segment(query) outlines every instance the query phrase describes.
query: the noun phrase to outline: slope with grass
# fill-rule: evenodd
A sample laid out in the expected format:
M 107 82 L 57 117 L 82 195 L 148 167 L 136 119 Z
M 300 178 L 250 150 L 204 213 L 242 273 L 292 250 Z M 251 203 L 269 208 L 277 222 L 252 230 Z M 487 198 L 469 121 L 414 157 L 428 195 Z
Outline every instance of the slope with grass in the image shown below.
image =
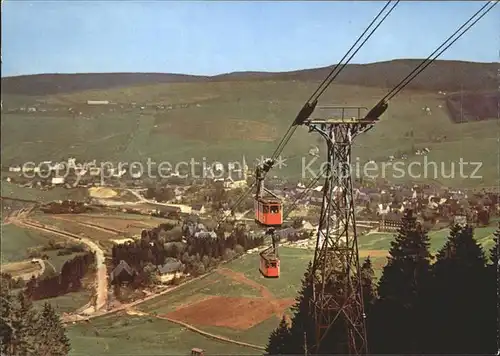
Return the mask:
M 189 355 L 192 348 L 201 348 L 206 350 L 206 355 L 221 355 L 226 354 L 251 355 L 262 354 L 255 350 L 240 346 L 208 339 L 202 336 L 170 322 L 151 316 L 130 316 L 126 314 L 116 314 L 94 319 L 88 323 L 81 323 L 68 326 L 68 335 L 71 341 L 72 349 L 69 356 L 86 355 L 98 355 L 102 354 L 119 356 L 124 355 Z
M 292 305 L 308 262 L 312 257 L 311 251 L 296 248 L 282 247 L 280 253 L 282 273 L 279 279 L 266 279 L 261 276 L 258 270 L 258 254 L 249 254 L 226 265 L 215 273 L 204 278 L 180 287 L 176 290 L 163 296 L 153 299 L 137 306 L 138 310 L 153 316 L 166 317 L 188 323 L 203 331 L 229 338 L 235 340 L 261 346 L 265 346 L 269 334 L 276 326 L 283 315 L 289 314 L 288 308 Z
M 2 158 L 6 165 L 28 161 L 63 160 L 69 155 L 85 160 L 147 162 L 148 158 L 155 162 L 168 161 L 174 166 L 179 162 L 188 162 L 192 158 L 199 162 L 242 162 L 244 155 L 250 167 L 262 155 L 269 155 L 295 116 L 305 98 L 315 89 L 316 83 L 300 82 L 253 81 L 224 83 L 179 83 L 133 88 L 128 98 L 124 93 L 129 89 L 115 89 L 100 93 L 78 93 L 56 96 L 51 99 L 69 103 L 82 102 L 92 95 L 146 104 L 160 97 L 163 102 L 192 102 L 196 104 L 168 109 L 148 108 L 134 112 L 111 111 L 103 107 L 101 114 L 93 117 L 39 117 L 35 115 L 7 113 L 3 115 L 2 130 L 11 134 L 4 137 Z M 429 179 L 460 187 L 491 186 L 496 183 L 496 158 L 488 152 L 495 151 L 497 122 L 489 120 L 455 125 L 448 116 L 444 98 L 436 93 L 424 93 L 407 90 L 393 100 L 382 120 L 373 130 L 357 139 L 353 156 L 363 162 L 369 160 L 386 161 L 388 157 L 400 153 L 410 154 L 427 146 L 431 151 L 426 159 L 437 162 L 437 172 L 432 168 L 425 173 L 423 166 L 410 172 L 403 161 L 406 173 L 403 177 L 394 176 L 391 166 L 375 173 L 396 181 Z M 307 133 L 307 129 L 299 129 L 283 153 L 287 159 L 286 166 L 275 174 L 299 178 L 303 169 L 313 158 L 306 154 L 312 145 L 324 146 L 317 136 Z M 322 100 L 322 104 L 373 106 L 385 93 L 383 89 L 336 85 L 329 89 Z M 476 172 L 477 180 L 460 174 L 459 159 L 468 162 L 483 162 L 480 172 Z M 470 176 L 473 172 L 473 167 L 465 167 L 464 174 Z M 431 107 L 431 115 L 424 114 L 423 107 Z M 475 144 L 480 137 L 482 145 Z M 311 166 L 319 166 L 320 160 Z
M 313 256 L 312 250 L 293 247 L 280 247 L 281 277 L 277 279 L 264 279 L 258 271 L 258 254 L 248 254 L 219 268 L 216 272 L 193 282 L 181 286 L 169 293 L 149 300 L 136 306 L 134 311 L 93 319 L 90 323 L 70 326 L 69 331 L 76 353 L 83 349 L 84 341 L 91 337 L 98 336 L 98 343 L 94 343 L 93 350 L 100 352 L 105 349 L 110 355 L 117 355 L 134 342 L 133 349 L 139 348 L 138 355 L 153 353 L 163 345 L 160 339 L 175 340 L 175 346 L 163 346 L 163 354 L 186 353 L 185 348 L 202 347 L 209 354 L 220 353 L 259 354 L 252 349 L 209 339 L 189 330 L 177 326 L 164 319 L 168 319 L 188 324 L 204 332 L 255 345 L 265 346 L 271 331 L 277 326 L 282 315 L 289 315 L 289 308 L 297 294 L 307 264 Z M 371 256 L 378 278 L 386 260 L 387 252 L 395 235 L 388 233 L 372 233 L 360 237 L 360 257 Z M 495 227 L 475 228 L 475 237 L 486 250 L 492 242 L 492 235 Z M 448 228 L 429 233 L 431 241 L 431 250 L 434 254 L 444 243 L 448 233 Z M 155 329 L 150 335 L 138 330 L 132 334 L 128 331 L 140 329 L 151 330 L 148 325 Z
M 35 188 L 23 187 L 13 183 L 2 181 L 1 188 L 1 197 L 20 199 L 36 201 L 42 203 L 59 200 L 84 200 L 88 195 L 86 189 L 83 188 L 67 189 L 59 187 L 55 187 L 49 190 L 42 190 Z M 2 150 L 2 160 L 4 153 Z
M 1 262 L 2 264 L 7 263 L 25 260 L 29 257 L 27 249 L 30 248 L 40 246 L 47 245 L 50 239 L 54 238 L 49 235 L 21 228 L 12 224 L 2 225 L 2 239 L 1 246 L 2 244 Z
M 383 267 L 387 262 L 388 251 L 391 247 L 391 243 L 394 239 L 395 233 L 373 232 L 368 234 L 360 236 L 358 244 L 361 258 L 369 256 L 372 260 L 375 271 L 376 277 L 380 277 Z M 493 244 L 493 234 L 496 229 L 496 227 L 492 225 L 487 227 L 479 227 L 474 229 L 474 237 L 479 242 L 487 256 L 488 257 L 489 250 Z M 429 232 L 430 246 L 430 251 L 434 256 L 440 248 L 445 244 L 449 234 L 449 228 Z
M 115 80 L 113 85 L 100 85 L 107 76 L 89 75 L 89 80 L 81 79 L 86 75 L 48 78 L 51 88 L 60 80 L 73 85 L 58 85 L 62 89 L 54 90 L 45 86 L 38 104 L 52 107 L 46 112 L 4 112 L 2 121 L 3 143 L 2 157 L 4 164 L 17 164 L 28 161 L 63 160 L 69 155 L 85 160 L 117 161 L 168 161 L 172 164 L 193 159 L 210 163 L 217 160 L 226 163 L 236 160 L 241 163 L 243 155 L 250 165 L 260 156 L 270 154 L 296 114 L 329 68 L 286 73 L 234 73 L 210 79 L 155 80 L 153 75 L 146 80 Z M 494 64 L 440 61 L 428 68 L 417 80 L 394 99 L 382 120 L 371 132 L 357 139 L 353 155 L 363 160 L 387 160 L 388 156 L 405 153 L 428 147 L 431 151 L 426 159 L 444 164 L 444 169 L 438 168 L 437 176 L 417 177 L 424 174 L 423 167 L 410 177 L 408 173 L 402 178 L 394 177 L 391 167 L 377 174 L 395 180 L 436 180 L 445 184 L 463 187 L 491 186 L 496 184 L 495 157 L 490 152 L 495 151 L 497 124 L 494 120 L 456 124 L 450 119 L 445 97 L 439 91 L 482 90 L 496 89 L 496 68 Z M 321 104 L 373 106 L 383 95 L 418 63 L 414 59 L 349 66 L 321 99 Z M 300 177 L 303 164 L 309 163 L 308 150 L 319 142 L 317 137 L 300 128 L 283 154 L 287 159 L 287 166 L 275 174 Z M 24 83 L 32 81 L 32 88 L 37 87 L 39 76 L 19 78 L 4 78 L 1 83 L 12 93 L 32 94 Z M 461 176 L 458 163 L 461 159 L 467 162 L 484 162 L 478 179 Z M 86 100 L 108 100 L 114 104 L 95 107 L 86 106 Z M 424 107 L 431 108 L 431 115 L 425 114 Z M 470 175 L 472 168 L 466 167 L 465 174 Z M 451 161 L 456 163 L 450 175 Z M 15 96 L 15 106 L 22 99 Z M 478 137 L 483 144 L 476 144 Z

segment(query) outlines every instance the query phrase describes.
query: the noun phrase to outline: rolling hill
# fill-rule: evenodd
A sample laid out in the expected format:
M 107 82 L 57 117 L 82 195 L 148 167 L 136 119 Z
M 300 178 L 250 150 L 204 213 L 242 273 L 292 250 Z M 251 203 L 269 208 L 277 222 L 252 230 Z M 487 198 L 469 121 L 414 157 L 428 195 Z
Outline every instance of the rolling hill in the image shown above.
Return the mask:
M 9 94 L 39 96 L 90 90 L 100 90 L 112 88 L 139 85 L 167 83 L 192 83 L 222 81 L 275 80 L 322 81 L 334 66 L 327 67 L 292 71 L 288 72 L 237 72 L 212 76 L 201 76 L 178 74 L 154 73 L 97 73 L 75 74 L 47 74 L 6 77 L 2 77 L 2 93 Z M 463 90 L 496 90 L 498 84 L 497 75 L 498 63 L 476 63 L 444 60 L 435 62 L 410 84 L 408 88 L 423 90 L 441 90 L 454 91 Z M 375 87 L 393 87 L 409 72 L 420 63 L 421 59 L 403 59 L 369 64 L 348 64 L 336 80 L 336 84 L 342 84 Z
M 262 155 L 270 154 L 304 102 L 316 88 L 329 68 L 320 68 L 284 73 L 233 73 L 211 77 L 202 77 L 166 74 L 78 74 L 44 75 L 2 78 L 3 101 L 2 126 L 2 159 L 4 165 L 21 164 L 27 161 L 63 160 L 70 156 L 83 160 L 144 162 L 149 159 L 155 162 L 167 161 L 173 165 L 193 159 L 199 162 L 241 162 L 244 155 L 249 166 Z M 498 124 L 494 119 L 457 124 L 450 117 L 450 110 L 457 107 L 457 92 L 463 90 L 462 97 L 496 89 L 496 64 L 438 61 L 432 65 L 414 82 L 394 98 L 381 121 L 373 130 L 357 139 L 353 155 L 362 162 L 370 159 L 382 162 L 392 155 L 408 154 L 409 159 L 422 161 L 423 157 L 414 155 L 415 150 L 429 148 L 430 152 L 426 159 L 436 162 L 439 170 L 435 176 L 403 177 L 410 181 L 431 180 L 452 186 L 472 187 L 497 185 L 496 158 L 491 152 L 496 152 Z M 418 60 L 397 60 L 389 62 L 348 66 L 324 95 L 319 104 L 372 106 L 417 64 Z M 307 153 L 312 146 L 324 146 L 318 137 L 300 128 L 283 153 L 288 165 L 275 175 L 311 178 L 300 174 L 312 159 Z M 468 162 L 482 162 L 480 177 L 474 179 L 460 174 L 459 159 Z M 88 106 L 86 100 L 109 100 L 111 105 Z M 377 175 L 392 179 L 390 167 Z M 467 104 L 469 117 L 480 117 L 474 114 L 474 105 Z M 33 113 L 26 109 L 31 106 L 36 108 Z

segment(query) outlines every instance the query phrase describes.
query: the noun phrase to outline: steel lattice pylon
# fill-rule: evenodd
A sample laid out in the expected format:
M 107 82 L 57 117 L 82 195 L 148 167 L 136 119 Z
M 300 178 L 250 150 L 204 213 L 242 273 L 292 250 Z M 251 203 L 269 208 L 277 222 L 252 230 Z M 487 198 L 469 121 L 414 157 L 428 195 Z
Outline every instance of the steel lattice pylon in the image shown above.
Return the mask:
M 357 107 L 328 108 L 330 112 L 325 119 L 309 119 L 306 123 L 312 131 L 319 133 L 326 141 L 328 162 L 326 166 L 325 181 L 323 188 L 323 198 L 317 237 L 315 254 L 313 262 L 313 294 L 311 309 L 315 325 L 315 344 L 312 350 L 308 350 L 311 354 L 347 352 L 351 355 L 367 355 L 367 344 L 365 320 L 362 292 L 355 220 L 355 211 L 352 182 L 351 165 L 351 148 L 354 137 L 367 127 L 367 122 L 361 119 L 365 108 Z M 347 345 L 334 342 L 338 350 L 329 349 L 324 337 L 332 327 L 340 330 Z M 331 110 L 337 111 L 332 115 Z

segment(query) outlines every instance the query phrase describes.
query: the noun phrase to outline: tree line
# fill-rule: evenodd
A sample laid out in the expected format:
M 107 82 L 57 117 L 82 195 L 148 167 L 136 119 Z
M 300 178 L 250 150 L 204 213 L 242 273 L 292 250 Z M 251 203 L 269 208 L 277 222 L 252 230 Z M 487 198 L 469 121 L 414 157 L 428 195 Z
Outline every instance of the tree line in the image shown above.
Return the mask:
M 69 293 L 81 290 L 82 286 L 82 280 L 87 273 L 94 269 L 95 261 L 95 253 L 89 251 L 84 254 L 75 256 L 74 258 L 65 262 L 62 267 L 60 274 L 42 278 L 33 276 L 26 284 L 24 291 L 25 295 L 32 300 L 37 300 L 55 297 Z
M 403 220 L 403 224 L 391 245 L 387 263 L 384 267 L 379 282 L 375 285 L 372 264 L 369 258 L 362 263 L 360 277 L 365 311 L 369 350 L 369 354 L 496 354 L 496 294 L 495 278 L 497 267 L 500 229 L 495 233 L 494 244 L 487 257 L 481 246 L 474 238 L 474 229 L 470 226 L 453 225 L 445 244 L 434 257 L 429 251 L 429 238 L 427 232 L 416 220 L 411 211 L 406 211 Z M 284 318 L 277 328 L 271 333 L 267 347 L 268 354 L 303 354 L 315 344 L 315 332 L 310 304 L 313 289 L 310 282 L 311 264 L 304 275 L 301 289 L 296 300 L 290 326 Z M 348 354 L 347 337 L 344 323 L 340 320 L 330 328 L 317 353 L 323 354 L 330 353 Z M 340 288 L 341 276 L 330 282 L 333 288 Z
M 196 276 L 204 273 L 208 269 L 216 266 L 224 260 L 228 260 L 249 249 L 262 245 L 265 237 L 253 237 L 242 227 L 237 227 L 228 235 L 221 229 L 216 232 L 205 229 L 195 220 L 186 220 L 182 226 L 166 223 L 150 230 L 143 230 L 139 240 L 118 245 L 112 247 L 112 264 L 114 269 L 123 260 L 137 272 L 134 285 L 138 286 L 152 282 L 151 273 L 155 266 L 160 266 L 173 259 L 181 261 L 184 266 L 183 272 Z

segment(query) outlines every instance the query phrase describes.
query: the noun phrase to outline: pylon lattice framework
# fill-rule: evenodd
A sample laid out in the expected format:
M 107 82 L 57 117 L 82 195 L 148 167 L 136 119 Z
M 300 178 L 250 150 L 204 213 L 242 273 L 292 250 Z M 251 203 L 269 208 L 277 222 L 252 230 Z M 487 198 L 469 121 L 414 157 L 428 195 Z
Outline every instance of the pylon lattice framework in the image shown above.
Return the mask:
M 307 123 L 311 131 L 317 132 L 325 139 L 327 147 L 327 161 L 323 191 L 323 197 L 313 267 L 313 295 L 311 307 L 315 325 L 315 344 L 310 353 L 315 354 L 320 353 L 322 343 L 328 332 L 335 323 L 345 323 L 347 342 L 345 349 L 352 355 L 364 355 L 368 353 L 364 311 L 359 262 L 351 169 L 351 150 L 354 137 L 361 133 L 367 125 L 360 115 L 365 108 L 357 107 L 326 108 L 338 111 L 336 115 L 330 115 L 325 119 L 310 119 Z M 347 116 L 348 112 L 354 112 L 356 116 Z M 334 350 L 322 350 L 321 352 L 331 352 Z

